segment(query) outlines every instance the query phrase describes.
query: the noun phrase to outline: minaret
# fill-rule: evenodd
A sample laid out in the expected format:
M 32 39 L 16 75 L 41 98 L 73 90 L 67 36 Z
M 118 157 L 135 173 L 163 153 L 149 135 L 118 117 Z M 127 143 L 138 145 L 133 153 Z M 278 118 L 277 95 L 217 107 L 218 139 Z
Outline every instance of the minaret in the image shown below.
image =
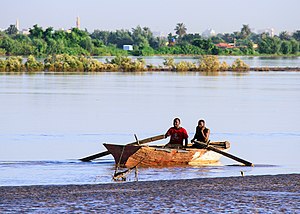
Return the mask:
M 80 18 L 81 17 L 77 16 L 76 21 L 76 28 L 80 29 Z
M 18 31 L 20 30 L 19 27 L 19 20 L 17 18 L 16 23 L 16 27 Z

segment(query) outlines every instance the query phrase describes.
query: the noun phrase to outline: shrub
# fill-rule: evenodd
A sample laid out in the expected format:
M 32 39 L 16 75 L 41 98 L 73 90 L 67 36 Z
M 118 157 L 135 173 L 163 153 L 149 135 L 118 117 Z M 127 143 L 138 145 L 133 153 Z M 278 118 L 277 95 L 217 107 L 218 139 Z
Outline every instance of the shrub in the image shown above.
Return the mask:
M 176 64 L 176 71 L 193 71 L 197 69 L 197 68 L 196 64 L 191 62 L 182 61 Z
M 201 58 L 200 57 L 199 70 L 202 71 L 219 71 L 221 66 L 219 60 L 217 56 L 211 55 L 206 55 Z
M 168 57 L 164 58 L 164 60 L 163 65 L 167 67 L 169 69 L 170 69 L 174 70 L 176 66 L 174 60 L 174 58 L 172 57 Z
M 42 71 L 44 70 L 44 66 L 43 63 L 37 61 L 33 55 L 31 55 L 27 58 L 27 62 L 26 60 L 25 64 L 26 69 L 28 72 L 33 71 Z
M 250 65 L 248 65 L 240 59 L 239 58 L 235 60 L 232 65 L 231 68 L 233 71 L 248 71 L 250 67 L 248 66 Z

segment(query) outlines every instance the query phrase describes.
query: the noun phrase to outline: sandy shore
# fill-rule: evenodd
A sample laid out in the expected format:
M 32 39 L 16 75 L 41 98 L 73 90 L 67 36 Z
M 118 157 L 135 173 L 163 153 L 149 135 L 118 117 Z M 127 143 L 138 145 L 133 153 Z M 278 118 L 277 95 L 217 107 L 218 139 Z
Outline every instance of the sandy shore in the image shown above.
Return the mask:
M 0 213 L 74 213 L 183 213 L 201 213 L 206 212 L 223 213 L 227 212 L 250 213 L 300 213 L 300 174 L 288 174 L 290 175 L 232 177 L 226 178 L 209 178 L 185 180 L 120 183 L 89 185 L 35 186 L 5 187 L 0 187 Z

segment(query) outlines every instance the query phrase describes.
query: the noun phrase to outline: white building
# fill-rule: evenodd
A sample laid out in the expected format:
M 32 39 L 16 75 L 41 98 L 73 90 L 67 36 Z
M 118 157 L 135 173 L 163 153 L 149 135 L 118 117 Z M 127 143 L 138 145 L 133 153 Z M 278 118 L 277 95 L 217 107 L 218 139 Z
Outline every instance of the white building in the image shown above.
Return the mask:
M 274 28 L 268 28 L 264 29 L 258 30 L 257 31 L 258 34 L 267 33 L 272 37 L 274 37 L 275 33 L 275 32 Z
M 133 49 L 133 46 L 131 45 L 123 45 L 123 50 L 130 51 L 134 50 Z
M 27 35 L 31 34 L 30 33 L 28 29 L 22 29 L 20 32 L 20 34 Z
M 216 35 L 215 31 L 212 29 L 210 28 L 206 30 L 202 33 L 202 37 L 207 38 L 211 37 Z

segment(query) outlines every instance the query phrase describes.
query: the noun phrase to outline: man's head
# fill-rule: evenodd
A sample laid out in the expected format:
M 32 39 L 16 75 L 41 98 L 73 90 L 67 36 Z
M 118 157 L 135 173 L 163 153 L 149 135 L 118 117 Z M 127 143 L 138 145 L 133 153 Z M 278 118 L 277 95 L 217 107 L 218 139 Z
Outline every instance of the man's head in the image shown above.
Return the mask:
M 205 126 L 205 121 L 202 119 L 198 121 L 198 125 L 200 128 L 204 128 Z
M 179 128 L 180 126 L 180 119 L 179 118 L 175 118 L 173 121 L 173 123 L 174 127 Z

